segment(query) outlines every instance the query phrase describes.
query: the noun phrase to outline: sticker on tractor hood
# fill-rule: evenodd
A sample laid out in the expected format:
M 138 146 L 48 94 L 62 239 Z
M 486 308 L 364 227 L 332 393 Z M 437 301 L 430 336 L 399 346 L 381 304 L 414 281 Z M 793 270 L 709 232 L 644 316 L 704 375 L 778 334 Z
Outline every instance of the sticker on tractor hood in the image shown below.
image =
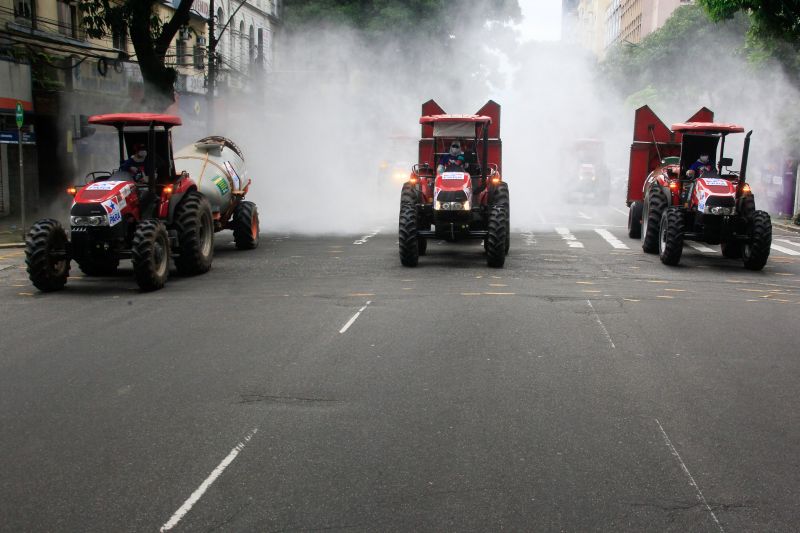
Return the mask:
M 216 176 L 211 180 L 220 192 L 221 195 L 227 195 L 230 190 L 229 186 L 227 182 L 224 177 L 220 176 Z
M 713 186 L 726 186 L 728 185 L 728 181 L 723 179 L 715 178 L 703 178 L 703 180 L 706 185 Z
M 96 182 L 91 184 L 86 187 L 86 190 L 111 190 L 123 183 L 126 183 L 123 181 L 102 181 Z
M 464 176 L 464 173 L 458 172 L 446 172 L 442 174 L 442 179 L 447 180 L 462 180 Z
M 120 222 L 121 222 L 121 216 L 119 204 L 113 199 L 105 201 L 101 204 L 104 208 L 108 216 L 110 226 L 113 226 Z

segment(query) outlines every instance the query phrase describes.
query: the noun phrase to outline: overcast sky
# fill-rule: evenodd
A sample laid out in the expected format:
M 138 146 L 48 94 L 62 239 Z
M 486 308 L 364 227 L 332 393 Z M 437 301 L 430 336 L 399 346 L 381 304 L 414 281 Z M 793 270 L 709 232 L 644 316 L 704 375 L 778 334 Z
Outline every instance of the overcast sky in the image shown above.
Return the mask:
M 522 40 L 556 40 L 560 39 L 561 27 L 561 0 L 518 0 L 522 11 L 523 19 L 518 28 L 520 32 L 520 36 Z

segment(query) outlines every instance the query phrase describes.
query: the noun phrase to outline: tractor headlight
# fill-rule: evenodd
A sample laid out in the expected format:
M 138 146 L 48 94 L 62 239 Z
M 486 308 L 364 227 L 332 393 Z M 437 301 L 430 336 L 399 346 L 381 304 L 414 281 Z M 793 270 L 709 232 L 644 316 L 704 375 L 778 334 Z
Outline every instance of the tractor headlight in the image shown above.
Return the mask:
M 463 203 L 463 210 L 468 211 L 471 209 L 471 205 L 469 200 L 468 200 L 464 202 Z
M 733 211 L 733 208 L 729 207 L 721 207 L 717 206 L 715 207 L 711 207 L 709 210 L 711 214 L 718 215 L 731 215 Z
M 442 210 L 442 202 L 441 202 L 437 200 L 435 203 L 434 209 L 437 210 Z
M 108 226 L 109 224 L 107 216 L 103 215 L 97 215 L 93 216 L 70 216 L 70 224 L 73 226 Z

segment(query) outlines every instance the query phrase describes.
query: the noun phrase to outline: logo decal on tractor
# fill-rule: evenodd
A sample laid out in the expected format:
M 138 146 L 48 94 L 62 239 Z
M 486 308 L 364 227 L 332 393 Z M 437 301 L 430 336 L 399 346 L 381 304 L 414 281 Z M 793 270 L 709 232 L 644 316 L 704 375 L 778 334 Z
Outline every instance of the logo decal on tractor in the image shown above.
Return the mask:
M 230 190 L 229 186 L 226 180 L 221 176 L 217 176 L 211 180 L 218 189 L 222 195 L 227 194 Z
M 724 186 L 729 185 L 727 181 L 723 179 L 713 178 L 705 178 L 704 181 L 706 185 L 713 186 Z
M 110 226 L 113 226 L 120 222 L 121 222 L 121 216 L 120 209 L 118 203 L 113 199 L 103 201 L 102 205 L 105 209 L 108 215 L 109 223 Z
M 91 184 L 86 187 L 86 190 L 112 190 L 118 185 L 125 182 L 119 181 L 102 181 L 100 182 L 96 182 Z
M 463 173 L 457 172 L 446 172 L 442 174 L 442 179 L 447 180 L 462 180 L 464 175 Z

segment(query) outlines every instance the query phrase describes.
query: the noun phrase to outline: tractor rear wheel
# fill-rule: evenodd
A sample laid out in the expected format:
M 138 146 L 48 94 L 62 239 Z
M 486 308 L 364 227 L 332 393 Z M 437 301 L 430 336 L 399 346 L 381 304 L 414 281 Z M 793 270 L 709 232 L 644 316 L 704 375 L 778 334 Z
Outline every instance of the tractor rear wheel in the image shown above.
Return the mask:
M 100 255 L 87 257 L 77 260 L 79 268 L 87 276 L 110 276 L 116 273 L 119 263 L 119 258 L 110 252 Z
M 733 259 L 737 259 L 741 257 L 742 252 L 742 248 L 740 242 L 735 240 L 730 241 L 721 243 L 721 250 L 723 257 Z
M 765 266 L 770 253 L 772 237 L 772 227 L 770 215 L 763 211 L 755 211 L 749 223 L 748 231 L 750 239 L 744 245 L 742 251 L 742 257 L 745 268 L 756 271 L 761 270 Z
M 490 201 L 491 207 L 498 206 L 504 207 L 506 211 L 506 224 L 504 252 L 507 255 L 510 249 L 510 240 L 511 236 L 510 225 L 510 195 L 508 185 L 507 183 L 501 182 L 493 189 Z M 488 254 L 488 249 L 486 245 L 487 251 Z
M 484 243 L 487 256 L 487 265 L 494 268 L 502 268 L 505 262 L 508 224 L 508 212 L 505 206 L 491 206 L 487 227 L 487 234 Z
M 418 198 L 418 193 L 415 186 L 409 182 L 403 184 L 401 192 L 401 205 L 405 204 L 416 205 Z
M 234 241 L 237 249 L 244 250 L 255 249 L 259 243 L 259 217 L 257 207 L 255 203 L 247 201 L 241 201 L 234 210 L 233 221 L 233 229 Z
M 420 253 L 420 249 L 417 224 L 417 213 L 416 206 L 409 204 L 401 204 L 399 219 L 399 232 L 398 236 L 400 257 L 402 265 L 408 267 L 413 267 L 417 266 Z
M 667 206 L 667 201 L 663 194 L 659 191 L 654 191 L 649 200 L 646 212 L 643 216 L 643 226 L 641 230 L 642 248 L 645 253 L 658 253 L 659 227 L 663 212 Z
M 166 228 L 160 220 L 148 219 L 139 223 L 134 234 L 132 248 L 132 260 L 135 279 L 141 290 L 150 291 L 161 289 L 165 285 L 169 272 L 169 264 L 170 252 L 169 239 Z
M 683 212 L 677 207 L 668 207 L 663 213 L 660 223 L 659 232 L 658 250 L 661 262 L 666 265 L 674 266 L 679 263 L 682 253 L 684 239 L 683 232 L 684 231 Z
M 641 238 L 642 226 L 642 215 L 643 207 L 642 202 L 635 201 L 630 204 L 629 211 L 627 229 L 629 238 L 636 239 Z
M 183 198 L 176 208 L 174 219 L 178 237 L 179 249 L 175 262 L 178 272 L 184 275 L 192 275 L 201 274 L 210 270 L 213 258 L 214 244 L 214 230 L 210 204 L 207 198 L 197 191 L 189 191 Z
M 59 222 L 53 219 L 44 219 L 37 222 L 32 226 L 25 239 L 25 252 L 27 268 L 29 278 L 35 287 L 44 292 L 49 292 L 62 289 L 66 284 L 70 267 L 70 258 L 68 254 L 68 239 L 65 231 Z

